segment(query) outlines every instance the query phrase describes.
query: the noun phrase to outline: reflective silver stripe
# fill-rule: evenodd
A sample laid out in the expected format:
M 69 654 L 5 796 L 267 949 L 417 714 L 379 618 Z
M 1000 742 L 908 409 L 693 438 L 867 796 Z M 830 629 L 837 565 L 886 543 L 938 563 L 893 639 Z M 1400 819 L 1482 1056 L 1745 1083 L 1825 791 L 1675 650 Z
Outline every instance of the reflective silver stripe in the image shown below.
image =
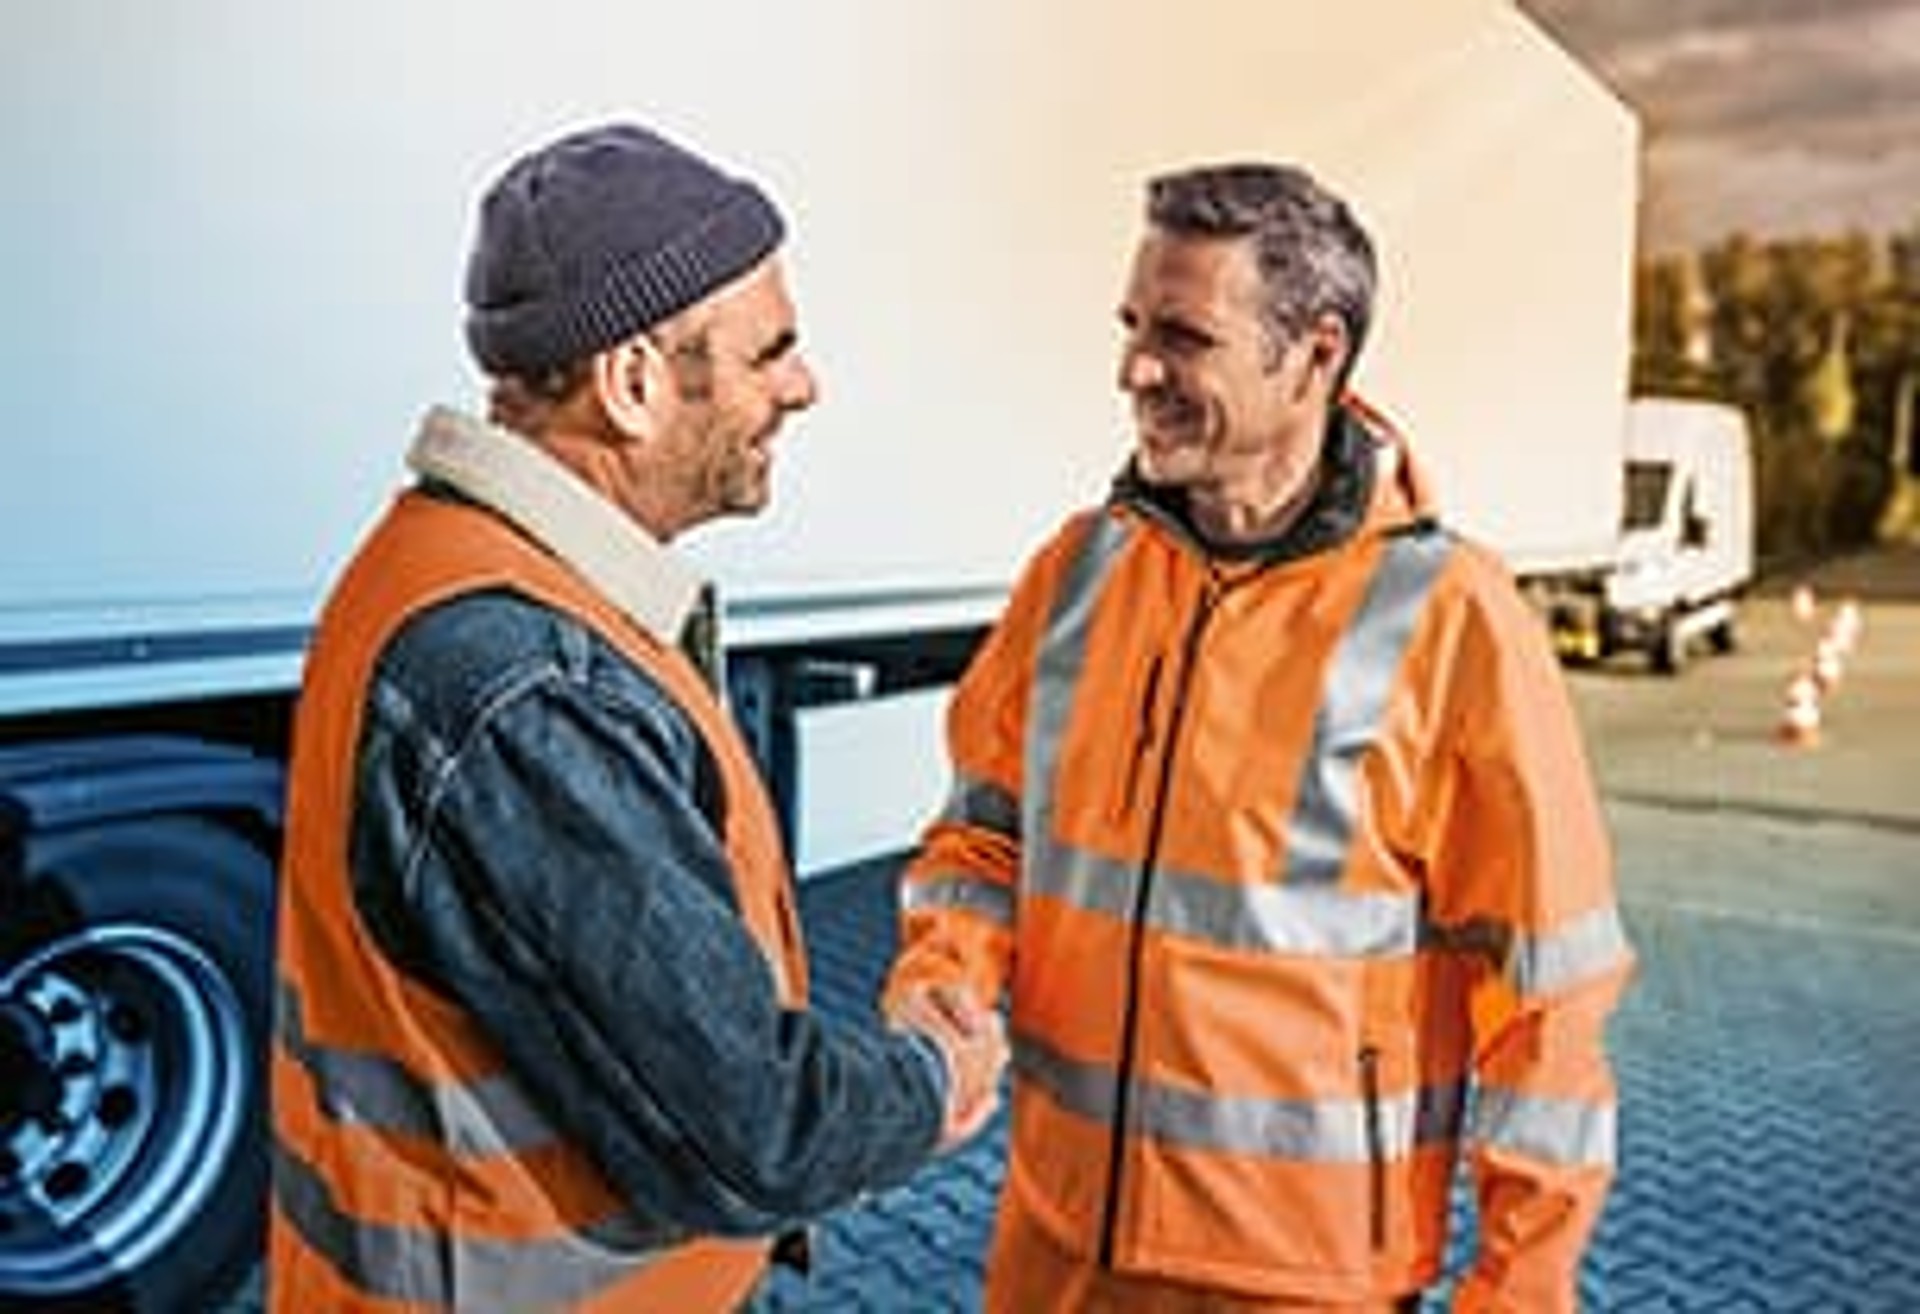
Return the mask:
M 1113 1068 L 1074 1061 L 1032 1035 L 1016 1031 L 1012 1039 L 1012 1062 L 1016 1075 L 1047 1091 L 1062 1108 L 1087 1120 L 1103 1125 L 1110 1125 L 1117 1111 L 1117 1078 Z
M 1221 947 L 1295 955 L 1347 957 L 1410 956 L 1417 944 L 1418 902 L 1411 897 L 1393 894 L 1340 892 L 1323 886 L 1227 886 L 1218 881 L 1162 871 L 1152 892 L 1150 915 L 1153 924 L 1169 933 L 1203 939 Z
M 1022 834 L 1029 840 L 1023 851 L 1023 880 L 1045 867 L 1051 858 L 1053 798 L 1052 766 L 1063 737 L 1085 661 L 1088 632 L 1108 567 L 1130 539 L 1132 528 L 1127 520 L 1104 512 L 1095 515 L 1063 572 L 1051 605 L 1048 622 L 1037 649 L 1023 760 Z
M 1428 925 L 1421 930 L 1423 947 L 1483 957 L 1508 978 L 1522 998 L 1547 997 L 1628 965 L 1633 956 L 1616 908 L 1610 905 L 1594 910 L 1553 931 L 1536 936 L 1518 935 L 1510 925 L 1483 919 L 1451 926 Z
M 1468 1107 L 1468 1082 L 1464 1078 L 1455 1082 L 1424 1086 L 1419 1089 L 1414 1115 L 1413 1138 L 1418 1146 L 1454 1144 L 1462 1140 Z
M 622 1218 L 586 1232 L 522 1242 L 458 1236 L 355 1219 L 341 1209 L 321 1177 L 276 1136 L 271 1145 L 272 1185 L 276 1205 L 309 1247 L 328 1259 L 351 1286 L 380 1298 L 436 1305 L 516 1309 L 549 1308 L 582 1300 L 636 1274 L 662 1254 L 667 1242 L 642 1243 L 633 1220 Z
M 1237 886 L 1192 874 L 1163 869 L 1156 872 L 1147 910 L 1147 924 L 1156 931 L 1234 950 L 1308 956 L 1388 957 L 1412 955 L 1418 945 L 1419 905 L 1414 896 L 1380 893 L 1356 893 L 1323 886 Z M 1045 858 L 1028 870 L 1027 894 L 1059 900 L 1081 910 L 1118 919 L 1132 916 L 1133 866 L 1055 842 L 1044 846 Z
M 1129 1103 L 1132 1133 L 1171 1146 L 1304 1162 L 1357 1163 L 1371 1159 L 1366 1104 L 1358 1098 L 1295 1100 L 1226 1096 L 1136 1078 Z M 1071 1060 L 1033 1036 L 1015 1035 L 1015 1069 L 1069 1113 L 1098 1124 L 1110 1124 L 1118 1105 L 1112 1068 Z M 1407 1157 L 1417 1145 L 1444 1145 L 1458 1140 L 1465 1110 L 1465 1083 L 1446 1083 L 1385 1098 L 1378 1103 L 1382 1153 L 1389 1159 Z
M 319 1108 L 333 1121 L 436 1141 L 455 1155 L 475 1158 L 516 1153 L 557 1143 L 565 1139 L 531 1102 L 520 1085 L 504 1074 L 474 1082 L 427 1083 L 390 1057 L 314 1044 L 306 1037 L 300 993 L 284 977 L 277 982 L 276 1034 L 289 1056 L 313 1076 Z
M 1417 949 L 1477 955 L 1509 974 L 1523 997 L 1545 997 L 1628 964 L 1632 954 L 1615 908 L 1600 908 L 1546 936 L 1516 936 L 1510 926 L 1484 920 L 1452 926 L 1421 922 L 1419 897 L 1380 892 L 1353 892 L 1322 885 L 1240 886 L 1163 868 L 1156 872 L 1147 910 L 1147 927 L 1161 933 L 1238 951 L 1321 957 L 1386 958 L 1411 956 Z M 1044 856 L 1026 874 L 1026 895 L 1057 900 L 1086 913 L 1119 919 L 1132 916 L 1134 865 L 1054 841 L 1036 847 Z M 985 890 L 917 893 L 909 886 L 910 907 L 939 902 L 968 907 L 973 899 L 1010 899 L 1009 893 L 988 885 Z M 935 878 L 957 883 L 968 877 Z
M 1511 971 L 1515 987 L 1523 998 L 1552 995 L 1630 963 L 1631 950 L 1616 908 L 1610 904 L 1584 915 L 1545 935 L 1517 937 Z
M 1149 1138 L 1185 1147 L 1306 1162 L 1363 1163 L 1369 1159 L 1366 1107 L 1361 1100 L 1283 1100 L 1221 1097 L 1137 1081 L 1138 1096 L 1134 1103 L 1137 1132 Z M 1382 1101 L 1382 1152 L 1392 1158 L 1404 1154 L 1407 1123 L 1398 1100 Z
M 1488 960 L 1497 971 L 1504 972 L 1511 957 L 1514 934 L 1510 924 L 1482 918 L 1460 923 L 1446 924 L 1431 922 L 1424 923 L 1421 929 L 1421 948 Z
M 451 1304 L 452 1290 L 441 1236 L 407 1229 L 361 1225 L 340 1210 L 320 1177 L 275 1136 L 271 1145 L 272 1189 L 277 1206 L 309 1247 L 326 1257 L 352 1287 L 383 1298 L 445 1306 Z
M 1389 538 L 1366 594 L 1330 660 L 1311 747 L 1302 764 L 1294 811 L 1287 828 L 1287 868 L 1283 879 L 1289 884 L 1337 882 L 1344 868 L 1358 816 L 1357 776 L 1360 757 L 1376 741 L 1398 671 L 1421 611 L 1454 546 L 1449 537 L 1437 531 L 1403 534 Z
M 1476 1143 L 1559 1165 L 1602 1167 L 1613 1166 L 1616 1158 L 1616 1107 L 1608 1104 L 1525 1095 L 1507 1088 L 1483 1087 L 1477 1092 L 1469 1123 L 1469 1138 Z
M 1019 802 L 1011 793 L 994 783 L 956 774 L 938 821 L 981 829 L 1017 842 L 1020 838 Z
M 1038 856 L 1027 863 L 1023 878 L 1023 896 L 1053 899 L 1089 913 L 1120 919 L 1130 917 L 1133 910 L 1132 884 L 1137 864 L 1094 854 L 1043 835 L 1028 847 Z
M 900 898 L 902 910 L 910 912 L 935 909 L 958 910 L 970 913 L 1009 928 L 1014 924 L 1015 906 L 1013 891 L 1009 888 L 968 873 L 937 872 L 917 874 L 901 883 Z

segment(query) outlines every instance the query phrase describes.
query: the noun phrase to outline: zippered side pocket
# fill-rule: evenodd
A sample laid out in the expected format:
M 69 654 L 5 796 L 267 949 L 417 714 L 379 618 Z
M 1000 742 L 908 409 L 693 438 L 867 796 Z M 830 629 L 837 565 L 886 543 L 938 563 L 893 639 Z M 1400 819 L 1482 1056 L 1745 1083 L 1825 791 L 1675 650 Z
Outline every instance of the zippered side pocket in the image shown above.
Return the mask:
M 1143 691 L 1134 708 L 1135 721 L 1120 792 L 1114 803 L 1113 818 L 1117 822 L 1130 813 L 1136 805 L 1142 772 L 1156 742 L 1158 689 L 1164 662 L 1161 654 L 1155 653 L 1151 659 L 1143 685 Z
M 1377 1046 L 1367 1044 L 1358 1053 L 1359 1072 L 1364 1106 L 1365 1129 L 1370 1176 L 1369 1218 L 1371 1243 L 1375 1253 L 1386 1249 L 1387 1222 L 1386 1159 L 1380 1092 L 1379 1064 L 1380 1052 Z

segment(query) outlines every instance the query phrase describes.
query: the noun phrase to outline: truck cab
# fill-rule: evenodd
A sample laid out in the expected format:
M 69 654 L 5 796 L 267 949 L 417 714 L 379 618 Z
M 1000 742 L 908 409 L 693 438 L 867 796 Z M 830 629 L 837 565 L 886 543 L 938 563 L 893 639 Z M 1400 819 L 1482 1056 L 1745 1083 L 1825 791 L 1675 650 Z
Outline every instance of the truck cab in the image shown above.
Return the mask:
M 1623 518 L 1616 559 L 1604 582 L 1603 645 L 1610 650 L 1642 649 L 1655 669 L 1669 674 L 1680 669 L 1701 637 L 1718 653 L 1735 645 L 1737 600 L 1753 576 L 1754 542 L 1751 444 L 1745 417 L 1737 408 L 1715 402 L 1641 397 L 1630 404 L 1625 448 Z
M 1736 407 L 1712 401 L 1644 396 L 1629 403 L 1623 444 L 1621 524 L 1611 560 L 1601 569 L 1559 582 L 1551 612 L 1560 649 L 1569 656 L 1590 661 L 1623 652 L 1643 652 L 1652 669 L 1669 675 L 1682 669 L 1702 638 L 1717 653 L 1735 647 L 1738 600 L 1754 573 L 1754 500 L 1750 433 L 1743 413 Z

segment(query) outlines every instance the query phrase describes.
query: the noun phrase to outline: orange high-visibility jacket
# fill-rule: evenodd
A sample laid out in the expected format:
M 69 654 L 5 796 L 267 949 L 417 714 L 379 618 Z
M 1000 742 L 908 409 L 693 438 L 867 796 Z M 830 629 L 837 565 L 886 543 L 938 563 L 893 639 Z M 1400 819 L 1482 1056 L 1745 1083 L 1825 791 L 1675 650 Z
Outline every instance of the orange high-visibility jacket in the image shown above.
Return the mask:
M 698 728 L 722 772 L 728 807 L 725 839 L 744 919 L 769 960 L 784 1001 L 798 1006 L 805 994 L 805 968 L 776 824 L 749 757 L 696 670 L 677 650 L 639 627 L 552 558 L 484 511 L 415 494 L 402 496 L 352 564 L 321 618 L 302 692 L 281 893 L 277 1035 L 272 1057 L 273 1167 L 268 1293 L 273 1310 L 294 1312 L 429 1309 L 720 1310 L 734 1307 L 764 1272 L 769 1242 L 680 1237 L 667 1244 L 630 1216 L 598 1170 L 543 1117 L 490 1042 L 458 1006 L 393 966 L 357 913 L 346 862 L 355 752 L 365 694 L 378 653 L 413 613 L 457 594 L 504 586 L 576 616 L 661 683 Z
M 1602 1029 L 1632 964 L 1615 906 L 1609 849 L 1565 690 L 1541 628 L 1493 557 L 1430 525 L 1404 445 L 1384 432 L 1363 440 L 1379 470 L 1360 530 L 1326 550 L 1268 563 L 1211 558 L 1160 511 L 1126 497 L 1072 519 L 1033 559 L 949 709 L 954 789 L 903 883 L 903 949 L 889 991 L 937 981 L 965 983 L 983 1000 L 1010 1000 L 1016 1071 L 1010 1158 L 1000 1206 L 1104 1270 L 1253 1295 L 1346 1305 L 1393 1298 L 1431 1283 L 1446 1251 L 1449 1177 L 1464 1146 L 1478 1175 L 1481 1250 L 1458 1305 L 1546 1314 L 1575 1307 L 1575 1268 L 1613 1173 L 1615 1100 Z

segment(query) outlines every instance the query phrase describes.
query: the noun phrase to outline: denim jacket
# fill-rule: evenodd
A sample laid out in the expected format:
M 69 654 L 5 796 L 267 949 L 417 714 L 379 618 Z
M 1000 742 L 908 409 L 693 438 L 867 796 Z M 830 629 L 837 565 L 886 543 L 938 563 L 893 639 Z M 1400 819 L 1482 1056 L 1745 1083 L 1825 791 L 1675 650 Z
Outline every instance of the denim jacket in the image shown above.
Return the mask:
M 907 1177 L 930 1155 L 942 1120 L 946 1074 L 940 1054 L 921 1036 L 839 1026 L 811 1011 L 782 1008 L 768 964 L 737 913 L 722 837 L 725 807 L 717 768 L 693 723 L 656 682 L 578 622 L 507 590 L 456 597 L 409 620 L 381 655 L 370 690 L 357 761 L 350 858 L 358 911 L 394 962 L 460 1004 L 489 1033 L 526 1087 L 642 1215 L 699 1233 L 769 1233 Z M 684 620 L 689 597 L 664 550 L 606 503 L 580 504 L 581 484 L 522 439 L 443 410 L 430 415 L 412 457 L 432 491 L 497 509 L 650 626 Z M 554 524 L 555 507 L 567 507 L 573 524 Z

